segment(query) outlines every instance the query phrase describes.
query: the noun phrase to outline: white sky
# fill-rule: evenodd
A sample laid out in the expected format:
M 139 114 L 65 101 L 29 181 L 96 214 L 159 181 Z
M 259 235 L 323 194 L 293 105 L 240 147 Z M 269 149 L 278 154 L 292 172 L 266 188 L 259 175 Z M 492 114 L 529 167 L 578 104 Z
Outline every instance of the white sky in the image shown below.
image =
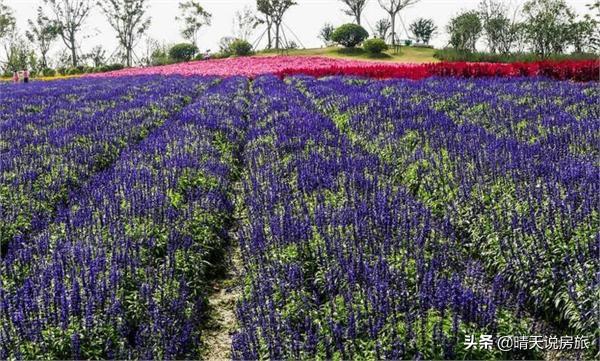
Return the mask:
M 352 20 L 341 11 L 343 4 L 338 0 L 297 0 L 298 4 L 289 10 L 284 19 L 284 23 L 299 37 L 299 42 L 286 27 L 286 36 L 307 47 L 321 47 L 321 42 L 317 37 L 320 29 L 324 23 L 329 22 L 336 26 Z M 255 0 L 199 0 L 203 7 L 213 15 L 212 26 L 206 28 L 201 32 L 198 43 L 201 50 L 210 49 L 214 51 L 218 50 L 218 42 L 221 37 L 233 35 L 233 18 L 235 11 L 243 9 L 245 5 L 255 6 Z M 432 18 L 439 27 L 439 34 L 431 41 L 437 48 L 447 44 L 447 38 L 443 30 L 449 19 L 462 9 L 476 8 L 480 0 L 421 0 L 420 2 L 404 10 L 401 15 L 407 25 L 416 18 L 421 17 Z M 148 35 L 162 42 L 173 43 L 182 41 L 179 31 L 179 24 L 174 20 L 178 13 L 178 0 L 149 0 L 149 14 L 153 20 Z M 102 14 L 95 10 L 89 19 L 82 35 L 86 35 L 87 39 L 82 42 L 82 50 L 86 51 L 99 44 L 106 48 L 110 55 L 117 47 L 114 32 L 109 26 Z M 4 0 L 5 4 L 14 9 L 19 27 L 22 33 L 27 25 L 27 19 L 34 18 L 37 7 L 42 4 L 43 0 Z M 376 0 L 370 0 L 363 16 L 363 25 L 370 33 L 376 21 L 386 16 Z M 593 0 L 566 0 L 579 14 L 584 14 L 587 10 L 585 6 Z M 505 0 L 513 9 L 522 4 L 525 0 Z M 259 27 L 249 41 L 254 42 L 264 30 Z M 54 47 L 54 53 L 64 46 L 58 40 Z M 398 31 L 404 39 L 402 27 L 398 23 Z M 140 43 L 139 48 L 144 45 Z

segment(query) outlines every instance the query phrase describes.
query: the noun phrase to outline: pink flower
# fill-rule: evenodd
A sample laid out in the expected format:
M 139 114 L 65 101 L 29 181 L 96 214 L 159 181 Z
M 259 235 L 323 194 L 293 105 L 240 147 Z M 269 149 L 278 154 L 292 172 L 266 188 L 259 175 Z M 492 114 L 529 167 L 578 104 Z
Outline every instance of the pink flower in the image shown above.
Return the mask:
M 591 60 L 587 61 L 540 62 L 524 63 L 475 63 L 453 62 L 422 64 L 415 64 L 380 62 L 373 62 L 317 57 L 282 56 L 256 57 L 235 58 L 206 60 L 162 66 L 143 68 L 132 68 L 106 73 L 86 75 L 90 77 L 115 77 L 139 75 L 179 75 L 190 76 L 194 75 L 217 76 L 242 76 L 253 77 L 269 74 L 280 76 L 287 76 L 299 74 L 304 74 L 318 77 L 336 75 L 348 75 L 378 78 L 399 78 L 420 79 L 433 76 L 477 77 L 492 76 L 546 76 L 562 80 L 597 81 L 600 68 L 600 61 Z

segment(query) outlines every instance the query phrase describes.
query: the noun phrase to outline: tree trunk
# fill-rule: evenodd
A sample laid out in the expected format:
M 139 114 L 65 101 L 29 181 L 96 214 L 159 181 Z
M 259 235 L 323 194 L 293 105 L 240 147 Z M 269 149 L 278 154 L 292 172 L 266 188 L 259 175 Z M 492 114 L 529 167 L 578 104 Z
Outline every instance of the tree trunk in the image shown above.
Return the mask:
M 74 68 L 77 67 L 78 63 L 77 61 L 76 48 L 75 39 L 73 35 L 71 35 L 70 40 L 71 48 L 72 64 Z
M 272 24 L 271 22 L 267 22 L 267 28 L 268 44 L 267 48 L 270 49 L 272 48 Z
M 361 15 L 362 14 L 358 13 L 356 15 L 356 20 L 358 25 L 360 26 L 361 24 Z
M 395 27 L 396 23 L 395 14 L 390 14 L 391 16 L 391 30 L 392 42 L 392 46 L 395 46 L 396 44 L 396 34 Z
M 132 61 L 132 49 L 130 48 L 129 47 L 126 51 L 126 62 L 127 67 L 131 67 Z
M 194 32 L 193 36 L 191 37 L 191 41 L 192 45 L 196 46 L 197 48 L 197 42 L 198 32 Z
M 280 25 L 281 24 L 277 23 L 275 25 L 276 28 L 275 33 L 276 36 L 275 41 L 275 49 L 278 50 L 279 50 L 280 46 Z

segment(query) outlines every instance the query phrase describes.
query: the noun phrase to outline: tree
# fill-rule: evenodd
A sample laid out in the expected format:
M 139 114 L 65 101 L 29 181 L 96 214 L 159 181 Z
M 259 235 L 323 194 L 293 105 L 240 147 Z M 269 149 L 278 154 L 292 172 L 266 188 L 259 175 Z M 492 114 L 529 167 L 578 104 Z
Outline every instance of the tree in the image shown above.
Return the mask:
M 34 53 L 29 46 L 29 45 L 15 30 L 10 33 L 5 35 L 4 50 L 6 57 L 2 71 L 7 74 L 25 69 L 35 71 L 37 66 L 37 61 Z
M 363 41 L 368 38 L 369 34 L 362 26 L 355 24 L 351 23 L 349 24 L 345 24 L 337 28 L 332 35 L 332 40 L 348 48 L 352 48 L 359 44 Z
M 596 0 L 594 3 L 586 5 L 590 11 L 584 15 L 581 19 L 572 18 L 569 26 L 567 30 L 567 40 L 569 44 L 573 46 L 574 51 L 580 53 L 589 51 L 593 52 L 598 50 L 600 45 L 600 0 Z
M 284 15 L 291 6 L 298 4 L 293 0 L 257 0 L 257 7 L 258 11 L 264 14 L 267 23 L 269 35 L 269 49 L 272 43 L 271 38 L 271 27 L 275 25 L 275 49 L 280 49 L 281 40 L 280 33 Z
M 511 34 L 512 25 L 510 20 L 504 16 L 498 16 L 484 21 L 483 26 L 483 30 L 489 51 L 493 53 L 499 52 L 506 53 L 510 51 L 511 43 Z
M 59 27 L 54 21 L 49 19 L 43 12 L 42 8 L 38 7 L 35 21 L 28 19 L 29 28 L 25 34 L 29 41 L 37 46 L 40 53 L 40 58 L 41 62 L 40 65 L 42 69 L 48 68 L 47 54 L 49 51 L 52 43 L 59 35 Z
M 482 25 L 481 20 L 477 11 L 467 11 L 452 18 L 447 28 L 447 30 L 450 35 L 450 44 L 456 49 L 460 51 L 476 51 L 476 44 L 481 35 L 482 29 Z
M 240 39 L 247 41 L 250 37 L 254 31 L 262 22 L 262 20 L 258 18 L 254 12 L 249 6 L 245 6 L 242 11 L 235 11 L 234 21 L 234 25 L 236 36 Z
M 68 68 L 73 66 L 72 65 L 71 52 L 66 48 L 61 48 L 56 57 L 55 58 L 55 66 L 58 72 L 64 74 L 61 70 Z
M 569 27 L 567 37 L 569 44 L 572 45 L 575 51 L 580 53 L 584 52 L 588 50 L 594 50 L 594 32 L 599 24 L 587 15 L 581 20 L 573 22 Z
M 91 0 L 44 0 L 45 3 L 50 5 L 55 17 L 55 21 L 59 28 L 59 35 L 71 53 L 71 62 L 73 67 L 77 67 L 78 63 L 77 50 L 77 36 L 88 17 L 93 7 Z
M 518 53 L 522 53 L 526 51 L 527 44 L 527 40 L 526 27 L 524 22 L 513 22 L 510 29 L 509 36 L 510 36 L 507 42 L 501 43 L 501 45 L 505 47 L 500 49 L 500 53 L 508 53 L 512 50 Z
M 387 19 L 380 19 L 380 20 L 376 22 L 375 27 L 376 36 L 381 39 L 385 41 L 387 37 L 387 35 L 391 27 L 391 22 Z
M 7 36 L 13 32 L 16 26 L 16 20 L 13 13 L 12 9 L 3 3 L 3 0 L 0 0 L 0 40 L 4 39 Z
M 523 12 L 525 16 L 525 29 L 527 37 L 533 51 L 544 57 L 552 53 L 562 53 L 569 42 L 570 33 L 570 25 L 574 22 L 575 14 L 564 0 L 528 0 L 523 7 Z
M 368 1 L 369 0 L 340 0 L 349 8 L 343 11 L 346 15 L 354 17 L 358 25 L 361 25 L 361 16 L 364 9 Z
M 335 29 L 333 25 L 329 23 L 326 23 L 322 28 L 319 33 L 319 38 L 324 41 L 325 45 L 327 46 L 331 45 L 332 41 L 332 36 Z
M 396 18 L 399 13 L 405 8 L 418 2 L 420 0 L 378 0 L 381 7 L 389 15 L 391 24 L 391 29 L 392 45 L 396 45 Z
M 409 28 L 418 42 L 425 44 L 429 44 L 430 39 L 437 29 L 437 27 L 434 23 L 432 19 L 419 18 L 411 24 Z
M 267 30 L 266 28 L 267 38 L 267 49 L 272 49 L 272 29 L 273 23 L 270 11 L 270 1 L 266 0 L 257 0 L 257 11 L 263 14 L 263 19 L 261 19 L 262 23 L 266 24 Z
M 152 54 L 154 50 L 160 47 L 160 43 L 158 41 L 147 35 L 143 39 L 141 50 L 140 62 L 142 66 L 148 66 L 152 65 Z
M 490 52 L 495 53 L 497 52 L 508 53 L 510 50 L 514 36 L 510 33 L 514 30 L 513 23 L 506 14 L 507 10 L 506 6 L 497 0 L 481 0 L 479 4 L 479 13 L 482 23 L 484 36 Z
M 151 19 L 145 16 L 147 9 L 147 0 L 102 0 L 97 3 L 107 18 L 108 23 L 117 33 L 117 37 L 119 44 L 123 49 L 125 53 L 126 65 L 132 67 L 133 48 L 141 36 L 146 32 L 150 25 Z
M 586 5 L 590 11 L 584 17 L 594 25 L 594 29 L 591 36 L 589 46 L 592 51 L 598 51 L 600 48 L 600 0 L 596 0 L 595 2 L 590 4 Z M 590 15 L 590 13 L 594 13 L 594 16 Z
M 211 25 L 212 15 L 206 11 L 204 9 L 197 1 L 192 0 L 188 0 L 179 4 L 179 8 L 181 16 L 176 17 L 176 20 L 183 22 L 183 28 L 180 30 L 183 37 L 197 47 L 197 40 L 198 34 L 202 27 Z
M 198 49 L 195 45 L 186 43 L 182 43 L 172 46 L 169 50 L 169 58 L 177 62 L 183 62 L 190 61 L 198 51 Z
M 107 51 L 100 45 L 93 47 L 91 51 L 86 56 L 91 62 L 94 67 L 98 68 L 103 66 L 107 64 L 106 57 Z

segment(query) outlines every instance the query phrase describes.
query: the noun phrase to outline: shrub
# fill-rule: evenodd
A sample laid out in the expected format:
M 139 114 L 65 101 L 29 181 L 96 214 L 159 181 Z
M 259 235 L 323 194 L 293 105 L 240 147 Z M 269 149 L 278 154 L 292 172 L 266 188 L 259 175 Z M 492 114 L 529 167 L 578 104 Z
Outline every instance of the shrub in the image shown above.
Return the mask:
M 238 56 L 247 56 L 252 54 L 253 52 L 253 48 L 251 44 L 247 41 L 242 39 L 234 39 L 229 45 L 229 53 Z
M 96 67 L 96 72 L 106 72 L 119 70 L 124 69 L 124 65 L 120 64 L 112 64 L 108 65 L 104 65 L 97 68 Z
M 68 68 L 64 70 L 63 75 L 77 75 L 85 73 L 86 69 L 86 67 L 81 65 L 80 66 Z
M 190 61 L 198 51 L 198 49 L 195 45 L 187 43 L 182 43 L 172 46 L 169 50 L 169 58 L 177 62 L 181 62 Z
M 167 56 L 165 57 L 160 57 L 152 58 L 151 63 L 152 66 L 159 66 L 172 64 L 177 62 L 179 62 L 172 59 L 171 59 Z
M 289 41 L 286 45 L 285 49 L 286 48 L 288 50 L 294 50 L 299 49 L 299 48 L 298 44 L 294 41 Z
M 50 68 L 46 68 L 41 70 L 41 75 L 45 77 L 52 77 L 56 75 L 56 70 Z
M 169 47 L 162 45 L 158 45 L 151 53 L 151 54 L 146 61 L 146 65 L 157 66 L 171 64 L 173 61 L 169 58 L 168 51 Z
M 103 66 L 108 70 L 106 71 L 111 71 L 120 70 L 125 68 L 123 64 L 116 63 L 112 64 Z
M 359 25 L 355 24 L 346 24 L 337 28 L 333 33 L 331 39 L 333 41 L 346 47 L 352 48 L 359 44 L 363 41 L 368 38 L 369 34 L 364 28 Z
M 422 44 L 416 43 L 412 45 L 412 47 L 417 48 L 423 48 L 430 49 L 434 49 L 434 46 L 429 44 Z
M 460 62 L 466 61 L 467 62 L 507 63 L 516 62 L 536 62 L 546 60 L 553 60 L 557 61 L 570 60 L 593 60 L 597 59 L 597 55 L 592 53 L 555 54 L 548 55 L 546 58 L 534 53 L 521 53 L 501 54 L 481 52 L 474 52 L 462 51 L 451 48 L 436 50 L 433 56 L 438 59 L 443 61 Z
M 217 57 L 218 58 L 226 58 L 233 55 L 231 51 L 231 45 L 236 39 L 232 37 L 228 36 L 224 36 L 226 37 L 222 37 L 219 41 L 219 53 Z
M 405 46 L 409 47 L 410 46 L 412 45 L 412 40 L 408 39 L 404 41 Z
M 379 54 L 384 51 L 389 49 L 388 48 L 388 47 L 384 40 L 380 39 L 376 38 L 378 39 L 369 39 L 365 41 L 364 41 L 362 46 L 365 51 L 371 54 Z
M 215 53 L 211 55 L 211 59 L 223 59 L 228 58 L 232 55 L 228 53 L 220 51 L 220 52 Z

